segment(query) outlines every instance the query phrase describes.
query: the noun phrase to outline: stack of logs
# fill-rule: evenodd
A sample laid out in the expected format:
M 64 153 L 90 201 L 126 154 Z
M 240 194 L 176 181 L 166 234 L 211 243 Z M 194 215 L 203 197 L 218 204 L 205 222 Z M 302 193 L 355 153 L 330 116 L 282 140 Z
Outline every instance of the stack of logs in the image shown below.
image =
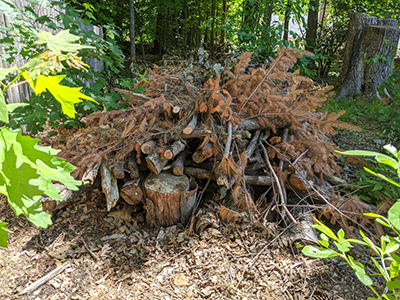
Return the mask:
M 147 212 L 147 223 L 155 225 L 167 226 L 179 223 L 187 223 L 196 205 L 209 186 L 226 186 L 237 207 L 247 210 L 250 215 L 256 199 L 249 190 L 251 186 L 274 186 L 274 196 L 283 208 L 282 214 L 290 217 L 296 222 L 285 205 L 287 201 L 287 190 L 306 193 L 316 174 L 321 176 L 339 174 L 341 170 L 335 161 L 335 145 L 327 139 L 326 132 L 334 133 L 333 127 L 357 129 L 336 119 L 342 114 L 315 112 L 329 98 L 332 87 L 318 87 L 309 79 L 288 71 L 301 55 L 292 49 L 282 49 L 268 67 L 246 70 L 252 54 L 244 53 L 232 71 L 226 71 L 230 79 L 220 87 L 221 78 L 211 79 L 203 86 L 195 87 L 184 79 L 154 70 L 147 79 L 138 84 L 147 90 L 147 96 L 126 90 L 118 90 L 129 98 L 132 109 L 109 112 L 96 112 L 81 120 L 87 127 L 61 134 L 51 146 L 61 148 L 60 156 L 77 166 L 77 174 L 92 186 L 100 170 L 102 189 L 107 199 L 107 209 L 111 211 L 120 197 L 132 205 L 143 205 Z

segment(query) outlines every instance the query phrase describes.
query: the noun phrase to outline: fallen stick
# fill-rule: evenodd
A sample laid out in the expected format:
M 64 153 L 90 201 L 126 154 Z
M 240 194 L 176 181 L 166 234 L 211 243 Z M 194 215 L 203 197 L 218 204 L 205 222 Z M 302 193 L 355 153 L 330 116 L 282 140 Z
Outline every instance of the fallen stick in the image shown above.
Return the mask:
M 184 171 L 186 175 L 194 177 L 201 180 L 208 180 L 210 177 L 212 181 L 216 181 L 216 176 L 210 171 L 204 169 L 191 167 L 186 167 Z M 244 177 L 245 183 L 250 185 L 265 186 L 270 186 L 272 185 L 272 181 L 271 177 L 267 176 L 257 176 L 245 175 Z
M 194 114 L 191 120 L 187 126 L 187 127 L 183 129 L 183 134 L 187 135 L 192 133 L 196 127 L 197 123 L 197 114 Z
M 45 283 L 49 281 L 61 273 L 70 266 L 70 262 L 65 262 L 65 263 L 53 270 L 27 287 L 20 293 L 22 295 L 33 292 L 34 291 L 38 288 Z
M 266 161 L 275 180 L 277 184 L 278 189 L 281 199 L 281 203 L 285 211 L 288 215 L 294 224 L 296 224 L 298 223 L 294 217 L 292 215 L 286 206 L 285 202 L 286 202 L 284 194 L 285 193 L 282 189 L 281 183 L 283 182 L 278 178 L 278 177 L 273 169 L 268 156 L 265 146 L 261 143 L 260 145 L 262 148 L 265 158 Z

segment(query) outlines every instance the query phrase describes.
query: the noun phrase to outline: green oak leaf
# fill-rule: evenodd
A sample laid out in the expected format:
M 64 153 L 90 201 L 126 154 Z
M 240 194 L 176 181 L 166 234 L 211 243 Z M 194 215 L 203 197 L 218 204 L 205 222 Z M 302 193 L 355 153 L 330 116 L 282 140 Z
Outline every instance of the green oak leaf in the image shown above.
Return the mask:
M 0 121 L 6 123 L 10 122 L 9 121 L 8 112 L 7 104 L 6 104 L 4 96 L 1 90 L 0 91 Z
M 84 99 L 96 102 L 95 100 L 90 97 L 85 95 L 80 92 L 81 87 L 77 88 L 73 88 L 65 86 L 60 85 L 60 82 L 64 79 L 66 75 L 48 76 L 38 75 L 35 81 L 29 81 L 30 85 L 37 95 L 47 90 L 60 102 L 63 112 L 69 117 L 74 119 L 76 112 L 74 105 L 83 101 L 80 99 Z M 27 79 L 29 78 L 26 71 L 23 76 Z
M 75 53 L 79 51 L 78 50 L 91 48 L 94 49 L 94 47 L 78 44 L 74 43 L 79 40 L 80 37 L 69 33 L 69 30 L 64 30 L 54 35 L 49 32 L 45 31 L 39 32 L 41 33 L 36 34 L 38 39 L 34 44 L 39 44 L 37 45 L 45 44 L 48 49 L 56 53 L 60 54 L 63 52 Z
M 8 247 L 7 244 L 8 237 L 7 232 L 12 233 L 13 233 L 12 231 L 8 229 L 5 225 L 9 224 L 8 223 L 0 221 L 0 246 L 6 248 Z
M 20 161 L 17 156 L 12 145 L 5 151 L 5 155 L 2 167 L 2 172 L 7 176 L 6 190 L 7 192 L 9 205 L 13 209 L 17 216 L 23 213 L 27 218 L 27 219 L 39 227 L 47 228 L 47 226 L 51 224 L 51 216 L 48 214 L 42 211 L 42 206 L 40 202 L 40 198 L 43 192 L 37 187 L 29 183 L 31 180 L 39 177 L 35 168 L 26 163 Z

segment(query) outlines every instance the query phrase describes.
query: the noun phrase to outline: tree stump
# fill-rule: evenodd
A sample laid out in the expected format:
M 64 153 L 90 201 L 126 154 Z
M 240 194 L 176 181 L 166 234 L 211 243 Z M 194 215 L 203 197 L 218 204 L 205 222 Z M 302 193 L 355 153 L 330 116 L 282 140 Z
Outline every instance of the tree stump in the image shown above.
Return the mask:
M 395 52 L 393 51 L 397 46 L 400 35 L 400 30 L 397 26 L 398 22 L 396 19 L 379 19 L 358 13 L 351 13 L 344 57 L 342 69 L 339 77 L 335 83 L 337 98 L 356 98 L 368 101 L 377 97 L 377 90 L 382 83 L 392 74 L 392 65 L 386 60 L 382 60 L 375 62 L 371 61 L 375 58 L 380 57 L 394 58 Z
M 188 177 L 184 175 L 180 176 L 176 176 L 168 172 L 163 172 L 157 175 L 153 174 L 147 177 L 144 182 L 144 186 L 148 200 L 152 201 L 152 205 L 148 206 L 147 209 L 152 206 L 152 211 L 147 213 L 156 218 L 155 223 L 161 226 L 171 226 L 179 223 L 186 224 L 191 215 L 195 202 L 197 191 L 197 184 L 193 182 L 190 184 Z

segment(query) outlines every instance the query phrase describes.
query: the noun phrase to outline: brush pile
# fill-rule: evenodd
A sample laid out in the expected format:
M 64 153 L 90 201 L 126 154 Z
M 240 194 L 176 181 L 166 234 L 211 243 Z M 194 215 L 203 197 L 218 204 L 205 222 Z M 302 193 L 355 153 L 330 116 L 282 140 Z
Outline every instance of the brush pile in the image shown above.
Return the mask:
M 255 206 L 255 195 L 251 191 L 254 186 L 273 186 L 273 195 L 281 205 L 283 214 L 293 218 L 286 206 L 289 190 L 305 194 L 312 179 L 341 174 L 341 169 L 335 161 L 335 144 L 327 138 L 326 134 L 335 134 L 334 128 L 359 129 L 353 125 L 337 120 L 344 112 L 327 114 L 320 108 L 333 94 L 331 86 L 318 86 L 311 80 L 300 75 L 298 70 L 292 73 L 288 72 L 303 54 L 292 48 L 282 48 L 269 65 L 256 68 L 248 67 L 252 53 L 243 53 L 231 70 L 226 70 L 222 76 L 218 74 L 203 84 L 192 84 L 184 76 L 155 68 L 146 79 L 136 84 L 145 90 L 144 94 L 118 90 L 129 98 L 131 109 L 108 112 L 96 112 L 82 119 L 85 128 L 61 131 L 53 146 L 62 149 L 60 156 L 77 166 L 76 175 L 92 184 L 99 171 L 102 176 L 102 187 L 107 199 L 107 204 L 109 211 L 121 197 L 131 205 L 143 205 L 147 212 L 147 222 L 156 225 L 169 226 L 179 222 L 186 223 L 206 190 L 217 185 L 227 189 L 235 206 L 251 214 Z M 228 209 L 221 215 L 228 216 L 234 212 L 221 205 L 221 210 Z

